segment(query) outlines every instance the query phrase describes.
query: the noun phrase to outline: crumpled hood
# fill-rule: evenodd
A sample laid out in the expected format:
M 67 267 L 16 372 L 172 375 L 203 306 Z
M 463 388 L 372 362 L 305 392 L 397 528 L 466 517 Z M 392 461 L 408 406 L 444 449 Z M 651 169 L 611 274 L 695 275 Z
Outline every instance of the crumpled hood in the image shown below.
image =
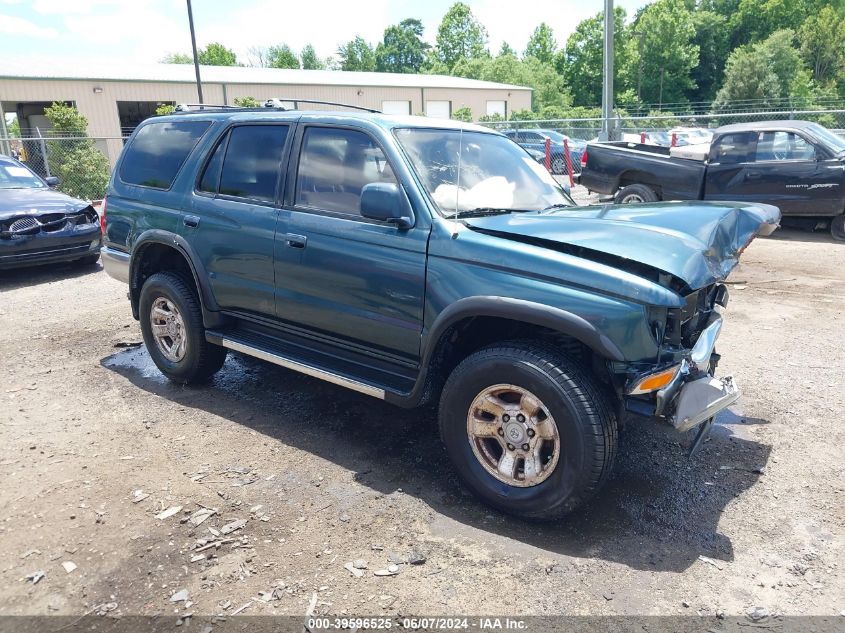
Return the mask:
M 769 235 L 777 228 L 781 215 L 776 207 L 764 204 L 690 202 L 591 206 L 536 213 L 520 213 L 467 219 L 466 224 L 475 230 L 560 250 L 625 269 L 627 262 L 634 262 L 642 266 L 626 266 L 633 273 L 644 266 L 670 274 L 686 283 L 693 290 L 725 279 L 737 263 L 742 251 L 756 235 Z
M 38 215 L 44 213 L 72 213 L 89 207 L 89 203 L 47 188 L 41 189 L 33 189 L 0 189 L 0 219 L 5 219 L 19 215 Z

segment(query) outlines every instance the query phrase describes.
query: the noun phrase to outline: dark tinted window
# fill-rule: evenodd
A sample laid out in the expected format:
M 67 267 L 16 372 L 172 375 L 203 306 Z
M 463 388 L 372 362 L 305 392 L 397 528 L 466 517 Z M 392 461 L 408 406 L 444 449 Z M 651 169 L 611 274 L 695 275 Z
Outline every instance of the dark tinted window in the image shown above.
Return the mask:
M 231 130 L 220 179 L 219 194 L 252 199 L 264 202 L 273 202 L 280 169 L 281 156 L 289 126 L 281 125 L 254 125 L 236 127 Z
M 748 132 L 728 134 L 721 137 L 716 148 L 713 162 L 724 164 L 733 164 L 749 162 L 753 161 L 756 142 L 756 134 Z
M 348 214 L 359 214 L 361 192 L 364 185 L 376 182 L 397 183 L 392 169 L 380 147 L 365 133 L 352 130 L 313 127 L 306 130 L 300 161 L 297 183 L 296 204 Z
M 179 170 L 194 147 L 211 123 L 207 121 L 168 121 L 159 123 L 152 123 L 141 128 L 127 149 L 120 168 L 120 179 L 126 183 L 162 189 L 169 189 Z
M 226 145 L 227 134 L 217 145 L 211 158 L 207 163 L 200 182 L 199 190 L 204 192 L 215 193 L 217 192 L 220 179 L 220 174 L 223 157 Z

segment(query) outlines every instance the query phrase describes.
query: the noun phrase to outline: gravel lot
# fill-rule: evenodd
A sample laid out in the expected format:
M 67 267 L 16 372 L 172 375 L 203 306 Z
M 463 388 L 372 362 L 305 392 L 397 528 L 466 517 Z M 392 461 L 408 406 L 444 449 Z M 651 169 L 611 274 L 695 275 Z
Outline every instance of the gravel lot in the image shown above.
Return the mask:
M 776 614 L 837 615 L 845 609 L 843 444 L 845 411 L 845 244 L 834 244 L 826 234 L 783 230 L 750 246 L 736 272 L 725 330 L 720 341 L 721 372 L 734 374 L 745 395 L 739 406 L 721 416 L 702 452 L 687 460 L 684 447 L 691 440 L 650 424 L 630 424 L 623 430 L 614 478 L 594 502 L 564 523 L 533 525 L 495 514 L 462 491 L 438 441 L 432 411 L 407 411 L 243 356 L 233 355 L 211 385 L 200 388 L 177 387 L 162 378 L 146 354 L 123 287 L 99 269 L 54 268 L 0 273 L 0 614 L 129 614 L 230 613 L 251 601 L 244 614 L 304 614 L 315 594 L 317 614 L 741 614 L 757 606 Z M 427 559 L 388 578 L 372 574 L 415 551 Z M 369 567 L 359 579 L 343 566 L 363 558 Z M 247 523 L 229 534 L 213 535 L 239 518 Z M 174 593 L 186 589 L 188 602 L 170 602 Z M 38 570 L 46 575 L 36 584 L 24 577 Z M 203 522 L 198 523 L 202 507 L 217 510 Z M 155 516 L 170 507 L 180 508 L 169 519 Z

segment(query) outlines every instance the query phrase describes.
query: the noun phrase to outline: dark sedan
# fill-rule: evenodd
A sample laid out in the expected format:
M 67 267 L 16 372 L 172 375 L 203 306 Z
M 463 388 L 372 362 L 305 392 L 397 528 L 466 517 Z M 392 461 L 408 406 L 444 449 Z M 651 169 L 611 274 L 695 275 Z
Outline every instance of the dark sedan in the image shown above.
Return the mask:
M 47 263 L 72 261 L 89 266 L 98 260 L 101 246 L 101 234 L 98 213 L 89 203 L 50 189 L 59 182 L 53 179 L 44 180 L 22 163 L 12 158 L 0 155 L 0 270 Z

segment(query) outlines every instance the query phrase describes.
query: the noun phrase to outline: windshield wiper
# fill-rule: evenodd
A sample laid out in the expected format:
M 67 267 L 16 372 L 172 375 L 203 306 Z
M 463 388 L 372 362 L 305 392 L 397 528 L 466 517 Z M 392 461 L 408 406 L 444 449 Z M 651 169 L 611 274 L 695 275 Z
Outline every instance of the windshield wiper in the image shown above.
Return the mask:
M 474 209 L 459 211 L 456 213 L 446 213 L 447 217 L 457 218 L 464 217 L 479 217 L 515 213 L 521 213 L 535 211 L 537 210 L 510 208 L 482 207 L 479 207 Z
M 543 211 L 546 211 L 561 208 L 570 208 L 574 205 L 572 205 L 568 203 L 555 203 L 544 208 Z

